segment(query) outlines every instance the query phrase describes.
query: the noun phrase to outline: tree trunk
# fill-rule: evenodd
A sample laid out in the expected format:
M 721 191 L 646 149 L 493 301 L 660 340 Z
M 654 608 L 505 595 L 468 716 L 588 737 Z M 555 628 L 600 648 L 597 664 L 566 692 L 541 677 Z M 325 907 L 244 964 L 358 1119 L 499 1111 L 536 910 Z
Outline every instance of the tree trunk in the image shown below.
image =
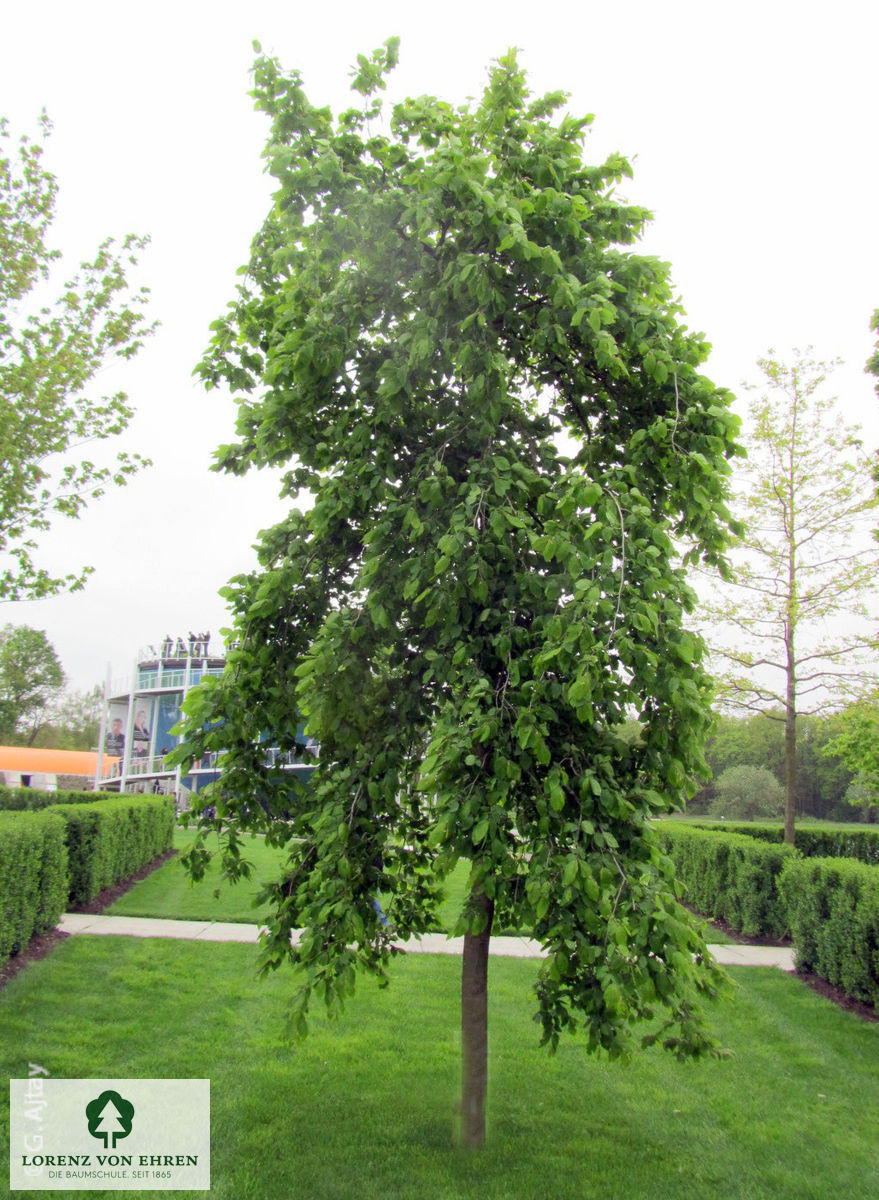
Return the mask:
M 795 845 L 795 820 L 796 798 L 797 769 L 796 758 L 796 709 L 789 704 L 786 710 L 785 723 L 785 817 L 784 840 L 786 844 Z
M 791 432 L 788 455 L 787 524 L 788 584 L 784 636 L 786 659 L 785 756 L 785 818 L 784 841 L 792 847 L 795 843 L 796 788 L 797 778 L 796 749 L 797 685 L 796 632 L 799 618 L 799 606 L 797 572 L 797 500 L 795 450 L 797 440 L 798 398 L 793 407 Z
M 465 933 L 462 967 L 462 1084 L 461 1107 L 461 1144 L 466 1147 L 479 1147 L 485 1142 L 485 1105 L 487 1086 L 487 983 L 489 950 L 494 904 L 481 891 L 476 894 L 477 905 L 486 916 L 485 928 L 478 934 Z

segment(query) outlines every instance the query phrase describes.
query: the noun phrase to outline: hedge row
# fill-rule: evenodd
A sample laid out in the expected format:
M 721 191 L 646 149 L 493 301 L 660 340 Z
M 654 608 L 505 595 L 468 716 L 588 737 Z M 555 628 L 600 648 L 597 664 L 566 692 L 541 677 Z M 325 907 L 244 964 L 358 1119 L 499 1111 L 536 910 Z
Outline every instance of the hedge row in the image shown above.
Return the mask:
M 799 969 L 811 971 L 854 998 L 879 1007 L 879 867 L 847 857 L 804 857 L 800 849 L 734 832 L 663 821 L 657 827 L 660 844 L 674 862 L 678 879 L 686 888 L 684 899 L 705 917 L 724 920 L 747 936 L 762 934 L 778 937 L 790 932 Z
M 788 917 L 798 968 L 811 971 L 854 998 L 879 1007 L 879 869 L 857 861 L 835 858 L 794 858 L 786 864 L 779 882 L 779 895 Z
M 68 903 L 86 903 L 105 888 L 128 878 L 172 846 L 175 815 L 173 796 L 122 796 L 97 801 L 64 804 L 34 812 L 0 812 L 0 964 L 24 947 L 32 936 L 54 927 Z
M 0 813 L 0 964 L 22 949 L 34 935 L 42 934 L 56 925 L 66 905 L 68 894 L 68 856 L 65 840 L 66 827 L 63 818 L 56 814 Z
M 129 877 L 171 846 L 175 821 L 174 797 L 121 795 L 87 803 L 58 806 L 43 812 L 60 814 L 66 823 L 66 841 L 69 858 L 69 900 L 74 903 L 87 903 L 105 888 Z
M 792 848 L 783 844 L 773 845 L 738 834 L 668 822 L 657 825 L 661 846 L 674 861 L 677 877 L 686 889 L 684 900 L 709 919 L 724 921 L 747 936 L 764 935 L 781 938 L 787 931 L 787 920 L 778 898 L 777 881 L 784 864 L 793 854 Z
M 0 787 L 0 810 L 13 811 L 36 811 L 59 805 L 93 803 L 106 794 L 92 791 L 73 791 L 69 790 L 47 791 L 23 787 Z
M 795 834 L 795 846 L 804 857 L 836 857 L 856 859 L 864 863 L 879 864 L 879 828 L 854 828 L 850 830 L 830 829 L 817 826 L 796 827 Z M 784 829 L 778 825 L 738 824 L 724 822 L 722 829 L 715 826 L 699 826 L 719 832 L 741 834 L 764 842 L 777 843 L 783 842 Z

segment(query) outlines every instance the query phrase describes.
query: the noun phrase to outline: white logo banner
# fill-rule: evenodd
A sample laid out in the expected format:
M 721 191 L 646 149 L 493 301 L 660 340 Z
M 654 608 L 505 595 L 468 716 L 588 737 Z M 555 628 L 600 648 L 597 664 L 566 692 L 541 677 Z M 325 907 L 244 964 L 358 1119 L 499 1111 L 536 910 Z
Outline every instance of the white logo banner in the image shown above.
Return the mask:
M 210 1080 L 78 1079 L 31 1078 L 10 1080 L 10 1190 L 208 1190 L 210 1186 Z

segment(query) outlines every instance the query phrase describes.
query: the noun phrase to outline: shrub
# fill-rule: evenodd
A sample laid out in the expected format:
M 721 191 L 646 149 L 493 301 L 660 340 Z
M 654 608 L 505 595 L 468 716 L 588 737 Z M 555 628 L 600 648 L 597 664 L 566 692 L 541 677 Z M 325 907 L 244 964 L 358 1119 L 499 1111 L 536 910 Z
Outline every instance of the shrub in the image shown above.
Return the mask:
M 0 964 L 23 948 L 33 935 L 45 932 L 56 924 L 66 905 L 68 876 L 64 820 L 58 815 L 0 812 Z
M 817 858 L 792 858 L 786 862 L 779 881 L 779 893 L 788 914 L 798 968 L 811 971 L 854 998 L 879 1007 L 879 868 L 849 859 Z
M 718 817 L 723 816 L 746 820 L 780 815 L 784 809 L 784 792 L 774 775 L 764 767 L 742 764 L 728 768 L 720 775 L 715 784 L 715 797 L 709 808 L 709 814 Z
M 747 936 L 764 935 L 781 938 L 787 931 L 788 923 L 778 898 L 777 881 L 784 863 L 794 852 L 784 844 L 772 845 L 739 834 L 713 830 L 672 822 L 660 822 L 657 827 L 661 845 L 673 861 L 678 879 L 685 887 L 684 900 L 709 919 L 720 919 Z
M 121 795 L 89 803 L 64 805 L 44 811 L 60 814 L 66 823 L 66 840 L 69 862 L 69 900 L 74 903 L 87 903 L 103 889 L 129 877 L 171 846 L 175 821 L 174 800 L 167 796 L 139 796 Z
M 58 805 L 92 803 L 102 798 L 104 793 L 81 791 L 63 791 L 47 792 L 31 788 L 17 787 L 12 788 L 0 787 L 0 810 L 15 811 L 36 811 Z

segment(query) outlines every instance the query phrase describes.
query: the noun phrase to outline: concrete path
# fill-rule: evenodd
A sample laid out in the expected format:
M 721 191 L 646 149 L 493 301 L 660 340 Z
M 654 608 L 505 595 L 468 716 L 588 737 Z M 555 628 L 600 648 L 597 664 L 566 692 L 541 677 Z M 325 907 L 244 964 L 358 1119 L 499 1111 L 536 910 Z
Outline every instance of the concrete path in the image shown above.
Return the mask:
M 107 915 L 77 914 L 65 913 L 57 927 L 63 933 L 145 937 L 162 937 L 200 941 L 257 944 L 260 926 L 240 923 L 143 918 Z M 724 944 L 708 946 L 717 962 L 727 965 L 750 965 L 776 967 L 789 972 L 794 970 L 793 948 Z M 463 947 L 463 938 L 449 938 L 439 932 L 398 942 L 408 952 L 461 955 Z M 522 937 L 492 937 L 490 945 L 492 955 L 521 958 L 542 957 L 540 942 Z

